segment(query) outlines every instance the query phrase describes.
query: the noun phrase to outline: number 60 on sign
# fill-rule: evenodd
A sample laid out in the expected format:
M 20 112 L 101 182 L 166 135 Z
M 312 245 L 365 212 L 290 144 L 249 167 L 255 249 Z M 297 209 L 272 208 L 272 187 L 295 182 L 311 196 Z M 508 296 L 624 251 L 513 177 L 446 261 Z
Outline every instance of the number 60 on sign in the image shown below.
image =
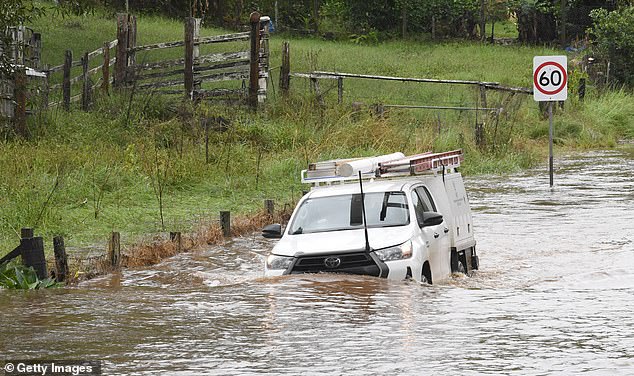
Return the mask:
M 535 101 L 563 101 L 567 99 L 567 84 L 568 80 L 567 69 L 567 56 L 535 56 L 533 60 L 533 89 Z

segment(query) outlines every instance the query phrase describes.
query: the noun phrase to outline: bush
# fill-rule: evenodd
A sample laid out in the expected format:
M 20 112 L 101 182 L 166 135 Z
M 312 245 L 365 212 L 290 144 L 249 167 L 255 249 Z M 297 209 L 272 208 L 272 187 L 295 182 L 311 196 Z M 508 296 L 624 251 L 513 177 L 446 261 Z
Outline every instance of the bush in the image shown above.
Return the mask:
M 13 289 L 23 289 L 28 290 L 61 286 L 50 278 L 40 280 L 32 267 L 27 267 L 14 261 L 11 262 L 7 262 L 0 265 L 0 288 Z
M 436 32 L 439 36 L 450 37 L 474 37 L 476 33 L 476 27 L 479 11 L 479 0 L 428 0 L 422 7 L 420 2 L 412 0 L 395 0 L 390 2 L 374 0 L 360 1 L 349 1 L 348 18 L 351 25 L 360 25 L 381 31 L 393 31 L 398 30 L 402 22 L 401 11 L 405 10 L 408 16 L 407 27 L 410 32 L 431 32 L 433 19 L 435 20 Z
M 527 43 L 534 43 L 555 40 L 558 34 L 556 18 L 557 6 L 550 0 L 516 0 L 511 3 L 513 11 L 517 18 L 518 38 L 520 42 Z
M 630 87 L 634 87 L 634 66 L 631 61 L 634 61 L 634 5 L 610 12 L 604 9 L 596 9 L 590 14 L 594 22 L 593 28 L 590 31 L 592 36 L 593 46 L 593 50 L 598 57 L 611 61 L 611 76 L 618 82 L 626 85 Z

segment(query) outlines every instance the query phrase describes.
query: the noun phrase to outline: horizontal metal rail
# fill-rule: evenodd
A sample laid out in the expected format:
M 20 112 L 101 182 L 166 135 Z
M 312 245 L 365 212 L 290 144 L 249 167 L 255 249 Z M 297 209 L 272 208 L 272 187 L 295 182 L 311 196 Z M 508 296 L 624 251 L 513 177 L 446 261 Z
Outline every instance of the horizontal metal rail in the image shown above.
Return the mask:
M 448 110 L 472 111 L 499 111 L 501 108 L 490 108 L 468 107 L 441 106 L 433 106 L 411 105 L 395 105 L 383 104 L 382 107 L 387 108 L 398 108 L 421 109 L 425 109 Z
M 500 84 L 496 82 L 487 82 L 464 80 L 446 80 L 440 79 L 418 78 L 384 76 L 360 74 L 356 74 L 336 72 L 315 71 L 311 73 L 292 73 L 291 76 L 296 77 L 300 77 L 314 79 L 327 79 L 350 78 L 368 79 L 392 81 L 407 82 L 433 83 L 452 84 L 479 85 L 487 85 L 496 86 Z

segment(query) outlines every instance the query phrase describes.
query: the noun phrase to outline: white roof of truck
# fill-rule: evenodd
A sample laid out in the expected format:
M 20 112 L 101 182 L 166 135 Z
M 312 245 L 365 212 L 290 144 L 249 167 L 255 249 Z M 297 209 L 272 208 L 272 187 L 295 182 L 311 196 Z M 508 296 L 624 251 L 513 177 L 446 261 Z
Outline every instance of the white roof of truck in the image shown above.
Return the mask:
M 393 178 L 416 179 L 415 176 L 426 176 L 455 171 L 464 158 L 461 149 L 441 153 L 425 152 L 405 157 L 403 153 L 398 152 L 380 156 L 364 158 L 355 158 L 328 160 L 309 164 L 308 169 L 302 171 L 301 176 L 302 183 L 312 184 L 314 189 L 324 185 L 329 187 L 333 185 L 351 185 L 360 178 L 375 185 L 379 181 L 387 181 L 387 184 L 394 184 L 390 182 Z M 352 192 L 352 188 L 344 188 L 342 192 Z M 382 188 L 377 188 L 377 191 L 387 191 Z

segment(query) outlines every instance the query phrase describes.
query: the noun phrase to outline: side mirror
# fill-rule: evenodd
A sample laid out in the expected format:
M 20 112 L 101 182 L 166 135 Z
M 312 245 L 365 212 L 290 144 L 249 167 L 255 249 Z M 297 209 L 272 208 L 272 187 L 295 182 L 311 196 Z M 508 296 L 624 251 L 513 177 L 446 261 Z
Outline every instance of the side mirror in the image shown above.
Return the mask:
M 282 237 L 282 233 L 281 226 L 280 224 L 271 224 L 266 226 L 265 226 L 262 231 L 262 235 L 264 238 L 277 239 L 278 239 Z
M 444 221 L 443 217 L 440 213 L 434 212 L 424 212 L 422 218 L 423 219 L 421 228 L 422 227 L 424 227 L 440 225 Z

